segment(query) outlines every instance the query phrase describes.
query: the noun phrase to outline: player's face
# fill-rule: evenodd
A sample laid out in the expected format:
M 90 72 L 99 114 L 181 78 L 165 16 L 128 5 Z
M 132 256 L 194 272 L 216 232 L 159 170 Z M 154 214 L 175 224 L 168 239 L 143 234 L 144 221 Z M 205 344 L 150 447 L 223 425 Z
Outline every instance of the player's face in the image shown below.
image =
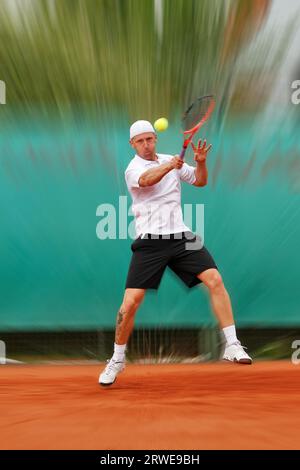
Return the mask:
M 149 133 L 144 133 L 140 134 L 133 138 L 130 142 L 131 146 L 135 149 L 136 153 L 141 157 L 145 159 L 152 159 L 155 154 L 155 149 L 157 138 L 155 134 L 151 132 L 147 132 Z

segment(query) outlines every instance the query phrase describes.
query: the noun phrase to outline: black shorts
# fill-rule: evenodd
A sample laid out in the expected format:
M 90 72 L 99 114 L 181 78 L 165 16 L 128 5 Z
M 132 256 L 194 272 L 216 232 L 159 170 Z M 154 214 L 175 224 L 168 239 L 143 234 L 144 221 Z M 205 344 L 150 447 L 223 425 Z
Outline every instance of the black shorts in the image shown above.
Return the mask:
M 163 274 L 167 266 L 190 288 L 202 282 L 197 277 L 200 273 L 208 269 L 213 268 L 218 269 L 211 255 L 202 244 L 200 237 L 195 235 L 190 232 L 180 232 L 179 234 L 161 235 L 153 235 L 145 234 L 143 238 L 139 237 L 132 243 L 131 248 L 133 253 L 128 273 L 126 284 L 126 288 L 158 289 Z

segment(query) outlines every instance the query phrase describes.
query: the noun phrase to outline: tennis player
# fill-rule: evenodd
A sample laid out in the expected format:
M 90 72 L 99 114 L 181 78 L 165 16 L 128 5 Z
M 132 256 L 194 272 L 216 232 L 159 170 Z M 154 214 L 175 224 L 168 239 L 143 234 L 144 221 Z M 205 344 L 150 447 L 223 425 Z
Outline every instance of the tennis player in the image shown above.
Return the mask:
M 252 360 L 246 352 L 237 337 L 230 298 L 214 260 L 202 243 L 200 237 L 192 233 L 189 227 L 184 224 L 181 206 L 181 181 L 201 188 L 207 184 L 208 175 L 206 160 L 211 145 L 207 146 L 206 141 L 197 145 L 192 145 L 196 167 L 190 166 L 177 156 L 156 153 L 157 136 L 150 122 L 141 120 L 134 122 L 130 128 L 130 143 L 136 153 L 125 171 L 126 184 L 133 200 L 132 209 L 135 217 L 136 237 L 131 246 L 132 257 L 128 273 L 123 301 L 117 316 L 115 336 L 114 353 L 99 378 L 99 383 L 104 386 L 113 384 L 118 374 L 124 369 L 126 345 L 133 329 L 135 314 L 144 298 L 147 289 L 157 289 L 167 266 L 190 288 L 202 282 L 208 289 L 213 311 L 224 334 L 225 344 L 223 359 L 242 364 L 251 364 Z

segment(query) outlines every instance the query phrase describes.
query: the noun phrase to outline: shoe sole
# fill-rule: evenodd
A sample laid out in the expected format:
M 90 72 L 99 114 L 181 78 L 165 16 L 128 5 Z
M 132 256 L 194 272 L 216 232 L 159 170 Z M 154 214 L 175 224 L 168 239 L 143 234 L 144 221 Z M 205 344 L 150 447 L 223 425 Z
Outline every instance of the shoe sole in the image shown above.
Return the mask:
M 103 383 L 99 382 L 99 385 L 103 387 L 107 387 L 113 385 L 115 383 L 115 379 L 113 382 L 109 383 Z
M 248 365 L 252 365 L 252 360 L 250 359 L 242 359 L 238 361 L 239 360 L 235 359 L 232 361 L 228 359 L 224 358 L 221 360 L 228 362 L 232 362 L 236 364 Z
M 250 365 L 252 364 L 252 360 L 248 359 L 242 359 L 239 361 L 235 360 L 235 362 L 239 364 Z

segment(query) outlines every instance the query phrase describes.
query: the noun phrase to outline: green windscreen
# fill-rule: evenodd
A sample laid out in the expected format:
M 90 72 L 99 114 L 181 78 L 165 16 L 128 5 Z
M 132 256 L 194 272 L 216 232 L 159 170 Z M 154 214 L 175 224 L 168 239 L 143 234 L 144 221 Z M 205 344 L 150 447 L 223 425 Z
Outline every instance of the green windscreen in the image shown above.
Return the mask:
M 132 156 L 132 150 L 128 144 L 128 122 L 118 121 L 108 134 L 100 124 L 98 129 L 71 129 L 67 132 L 56 128 L 37 130 L 33 122 L 32 131 L 20 131 L 21 127 L 7 131 L 0 141 L 0 327 L 1 331 L 24 330 L 96 329 L 114 327 L 117 311 L 122 301 L 127 271 L 130 260 L 132 240 L 124 235 L 124 226 L 119 222 L 131 204 L 124 180 L 124 171 Z M 210 137 L 214 146 L 208 158 L 209 182 L 205 188 L 198 188 L 182 183 L 182 201 L 196 212 L 196 204 L 204 206 L 204 229 L 205 245 L 214 257 L 231 298 L 238 326 L 262 326 L 299 325 L 299 278 L 300 204 L 299 156 L 297 135 L 289 133 L 277 137 L 277 142 L 264 140 L 259 146 L 253 140 L 252 131 L 247 124 L 236 123 L 231 129 Z M 167 270 L 158 292 L 149 292 L 136 317 L 136 326 L 190 326 L 211 325 L 215 321 L 211 312 L 208 293 L 202 285 L 188 290 L 173 273 Z M 172 127 L 159 138 L 157 152 L 172 154 L 179 153 L 182 143 L 179 132 Z M 111 238 L 99 239 L 96 228 L 107 231 Z M 108 215 L 114 220 L 114 209 L 116 224 L 104 227 Z M 132 224 L 133 216 L 127 215 L 127 225 Z M 196 230 L 195 212 L 191 228 Z M 192 154 L 187 154 L 187 161 L 192 164 Z M 123 206 L 120 210 L 120 195 Z

